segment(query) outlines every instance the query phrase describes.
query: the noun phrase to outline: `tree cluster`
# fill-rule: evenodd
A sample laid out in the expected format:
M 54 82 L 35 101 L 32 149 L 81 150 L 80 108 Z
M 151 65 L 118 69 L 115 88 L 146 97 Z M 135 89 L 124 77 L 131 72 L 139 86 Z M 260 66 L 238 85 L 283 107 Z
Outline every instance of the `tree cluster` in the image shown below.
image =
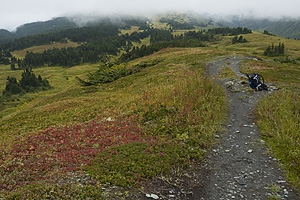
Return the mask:
M 221 34 L 224 36 L 228 35 L 229 36 L 237 35 L 242 34 L 249 34 L 253 32 L 250 29 L 246 28 L 239 27 L 235 28 L 231 28 L 228 27 L 224 28 L 218 28 L 210 29 L 209 28 L 208 33 L 214 34 L 212 35 Z
M 53 42 L 66 42 L 68 39 L 74 42 L 91 42 L 99 40 L 101 38 L 105 38 L 109 37 L 118 36 L 119 32 L 118 26 L 111 24 L 106 23 L 102 23 L 95 26 L 86 27 L 70 29 L 54 33 L 35 35 L 19 38 L 7 43 L 2 45 L 1 48 L 11 51 L 20 50 L 30 47 L 35 46 L 50 44 Z
M 275 36 L 275 35 L 266 30 L 264 30 L 263 34 L 270 35 L 271 36 Z
M 126 40 L 121 37 L 115 37 L 111 38 L 100 39 L 97 41 L 85 43 L 77 47 L 61 48 L 62 49 L 55 48 L 46 50 L 42 53 L 38 53 L 28 52 L 23 60 L 19 60 L 17 61 L 19 69 L 23 69 L 28 67 L 52 66 L 62 66 L 69 67 L 77 65 L 88 62 L 93 63 L 100 61 L 104 56 L 108 54 L 112 55 L 116 55 L 119 51 L 120 48 L 126 45 Z
M 232 44 L 241 43 L 245 43 L 248 41 L 242 36 L 238 36 L 240 37 L 236 36 L 232 39 Z
M 130 50 L 132 51 L 127 51 L 123 53 L 120 59 L 122 62 L 125 61 L 133 60 L 133 59 L 149 55 L 162 49 L 169 47 L 202 47 L 206 46 L 202 42 L 209 41 L 210 41 L 214 39 L 214 35 L 210 33 L 208 33 L 204 31 L 190 31 L 182 35 L 175 37 L 171 34 L 171 31 L 163 30 L 157 30 L 153 29 L 155 30 L 150 31 L 150 41 L 151 41 L 149 46 L 142 45 L 139 49 L 139 47 L 134 47 Z
M 273 42 L 271 46 L 270 44 L 264 52 L 264 55 L 267 56 L 277 56 L 284 55 L 285 53 L 285 47 L 284 43 L 279 43 L 278 46 L 273 44 Z
M 155 43 L 148 46 L 143 45 L 139 48 L 140 47 L 133 47 L 133 49 L 132 50 L 122 54 L 121 58 L 120 59 L 121 62 L 133 60 L 133 59 L 142 57 L 153 54 L 153 53 L 165 48 L 172 47 L 182 47 L 180 48 L 189 47 L 203 47 L 205 46 L 201 40 L 191 39 L 175 39 L 171 41 L 164 41 Z
M 0 64 L 8 65 L 10 62 L 10 57 L 12 57 L 11 53 L 8 51 L 0 48 Z
M 36 76 L 31 69 L 27 69 L 22 73 L 22 77 L 20 81 L 19 81 L 14 77 L 12 77 L 8 76 L 6 86 L 4 92 L 3 90 L 3 95 L 8 96 L 13 95 L 20 94 L 42 90 L 50 89 L 51 87 L 50 83 L 45 79 L 41 79 L 43 78 L 39 75 L 37 78 Z

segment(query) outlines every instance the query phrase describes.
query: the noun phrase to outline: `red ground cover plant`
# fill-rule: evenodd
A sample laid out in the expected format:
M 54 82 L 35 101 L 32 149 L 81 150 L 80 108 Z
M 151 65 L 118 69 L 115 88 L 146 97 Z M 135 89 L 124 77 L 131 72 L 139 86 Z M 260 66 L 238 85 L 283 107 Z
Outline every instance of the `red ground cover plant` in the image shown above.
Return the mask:
M 84 166 L 89 165 L 96 156 L 106 148 L 134 142 L 142 142 L 149 141 L 141 131 L 138 125 L 133 118 L 126 117 L 120 118 L 115 119 L 107 118 L 110 120 L 96 120 L 68 127 L 50 128 L 44 131 L 16 140 L 11 149 L 7 154 L 6 159 L 0 159 L 0 190 L 11 190 L 15 187 L 32 181 L 36 181 L 48 178 L 58 173 L 64 173 L 68 171 L 75 171 Z

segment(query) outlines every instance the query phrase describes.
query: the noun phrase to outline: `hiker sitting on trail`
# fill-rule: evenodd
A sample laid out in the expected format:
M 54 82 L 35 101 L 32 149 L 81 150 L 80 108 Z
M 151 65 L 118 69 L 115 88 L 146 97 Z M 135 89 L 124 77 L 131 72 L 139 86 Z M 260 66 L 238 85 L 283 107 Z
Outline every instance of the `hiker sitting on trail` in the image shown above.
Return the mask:
M 246 74 L 247 77 L 249 82 L 249 86 L 253 89 L 260 91 L 264 90 L 268 90 L 268 88 L 267 86 L 264 82 L 264 80 L 262 76 L 256 73 L 252 73 L 254 74 Z

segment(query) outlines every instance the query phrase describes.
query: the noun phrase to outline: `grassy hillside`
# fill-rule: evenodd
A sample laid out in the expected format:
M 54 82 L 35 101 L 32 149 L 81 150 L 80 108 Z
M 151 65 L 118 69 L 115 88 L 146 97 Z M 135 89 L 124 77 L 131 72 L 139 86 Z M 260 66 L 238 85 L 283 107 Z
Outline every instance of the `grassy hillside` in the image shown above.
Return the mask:
M 80 87 L 75 80 L 75 76 L 83 77 L 86 72 L 95 70 L 95 66 L 80 66 L 69 68 L 39 68 L 34 72 L 47 78 L 54 87 L 52 90 L 30 95 L 31 101 L 21 105 L 14 109 L 6 110 L 0 122 L 1 142 L 1 172 L 0 187 L 3 195 L 13 196 L 19 198 L 26 196 L 30 198 L 42 198 L 51 187 L 57 194 L 63 196 L 81 194 L 88 198 L 92 195 L 100 196 L 98 189 L 98 183 L 108 183 L 125 186 L 134 185 L 143 180 L 162 174 L 167 174 L 175 166 L 182 168 L 188 165 L 194 159 L 199 159 L 203 156 L 203 152 L 211 145 L 214 133 L 219 130 L 226 115 L 226 102 L 221 87 L 203 77 L 205 63 L 215 56 L 222 55 L 222 52 L 209 49 L 192 49 L 166 49 L 150 56 L 133 61 L 128 65 L 134 65 L 155 60 L 157 64 L 133 75 L 122 78 L 112 83 L 89 87 Z M 54 184 L 56 179 L 64 181 L 67 171 L 70 177 L 86 173 L 93 177 L 93 182 L 82 188 L 75 183 L 66 185 Z M 119 170 L 118 165 L 123 162 L 125 171 Z M 133 165 L 127 166 L 128 159 L 132 160 Z M 32 188 L 40 187 L 39 192 Z M 153 167 L 153 161 L 158 165 Z M 115 150 L 120 153 L 114 155 Z M 109 168 L 107 172 L 102 170 Z M 15 192 L 6 192 L 10 190 Z
M 298 60 L 295 64 L 275 62 L 273 57 L 266 57 L 262 54 L 269 44 L 281 42 L 285 44 L 287 54 L 294 59 L 300 57 L 299 47 L 300 41 L 288 40 L 255 32 L 251 34 L 243 35 L 249 42 L 241 44 L 232 44 L 232 36 L 219 36 L 218 40 L 202 48 L 167 48 L 148 56 L 127 63 L 128 69 L 138 64 L 156 63 L 138 72 L 109 83 L 86 87 L 80 87 L 75 76 L 85 79 L 88 73 L 96 71 L 99 65 L 81 65 L 70 68 L 48 67 L 34 69 L 35 74 L 41 74 L 42 78 L 47 78 L 54 89 L 26 95 L 13 102 L 5 102 L 1 111 L 0 126 L 1 139 L 0 144 L 0 196 L 14 199 L 79 198 L 106 199 L 100 188 L 106 184 L 124 186 L 136 186 L 152 177 L 166 175 L 175 167 L 181 170 L 202 159 L 205 152 L 214 141 L 214 133 L 220 130 L 227 115 L 227 101 L 223 89 L 205 76 L 205 66 L 208 62 L 221 56 L 234 55 L 239 54 L 258 57 L 263 60 L 246 61 L 242 67 L 243 72 L 257 72 L 262 74 L 267 82 L 271 82 L 283 89 L 261 102 L 256 110 L 258 123 L 265 139 L 274 154 L 284 162 L 290 180 L 299 188 L 299 132 L 299 107 L 300 90 L 299 86 L 300 66 Z M 21 71 L 10 71 L 10 66 L 0 66 L 1 90 L 4 88 L 5 80 L 8 75 L 21 76 Z M 11 104 L 18 104 L 15 108 Z M 127 196 L 125 192 L 120 194 Z
M 256 19 L 250 18 L 252 19 L 243 18 L 245 19 L 240 19 L 237 16 L 232 18 L 236 20 L 234 20 L 230 22 L 231 26 L 238 27 L 236 26 L 247 27 L 254 30 L 258 30 L 262 32 L 265 30 L 267 30 L 276 35 L 283 37 L 294 39 L 299 39 L 300 38 L 299 19 L 295 18 L 291 18 L 271 19 L 266 19 L 268 18 L 262 19 Z

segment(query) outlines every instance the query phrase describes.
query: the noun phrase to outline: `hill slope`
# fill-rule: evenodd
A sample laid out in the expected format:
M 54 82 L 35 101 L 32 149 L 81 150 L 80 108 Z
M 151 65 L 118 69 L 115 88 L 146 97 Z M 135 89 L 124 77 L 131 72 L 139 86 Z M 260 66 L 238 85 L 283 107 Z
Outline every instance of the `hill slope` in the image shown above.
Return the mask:
M 74 22 L 65 17 L 61 17 L 57 18 L 54 18 L 54 19 L 43 22 L 35 22 L 22 25 L 17 28 L 15 33 L 15 37 L 19 38 L 20 37 L 25 37 L 31 35 L 44 34 L 49 33 L 56 32 L 69 29 L 79 27 Z
M 205 47 L 191 48 L 165 48 L 155 53 L 124 63 L 104 66 L 99 63 L 93 64 L 87 63 L 68 68 L 56 67 L 45 67 L 34 69 L 35 73 L 47 78 L 52 86 L 52 90 L 29 94 L 1 102 L 3 107 L 0 120 L 0 176 L 0 198 L 38 199 L 47 198 L 87 198 L 98 199 L 111 197 L 134 198 L 136 191 L 129 191 L 127 186 L 138 187 L 150 178 L 175 186 L 188 179 L 192 185 L 184 184 L 189 190 L 201 184 L 183 170 L 189 169 L 194 174 L 194 169 L 202 160 L 205 153 L 215 141 L 215 133 L 220 131 L 227 115 L 228 103 L 224 90 L 217 83 L 206 76 L 206 65 L 216 59 L 223 60 L 219 67 L 225 68 L 231 62 L 223 57 L 229 55 L 235 57 L 240 54 L 252 57 L 250 61 L 240 64 L 244 73 L 259 72 L 268 80 L 283 88 L 280 99 L 284 99 L 287 91 L 292 92 L 295 100 L 299 99 L 299 64 L 296 58 L 300 57 L 299 50 L 300 41 L 295 41 L 254 32 L 250 34 L 240 34 L 249 42 L 232 44 L 233 36 L 223 36 L 219 33 L 212 42 L 207 42 Z M 291 132 L 287 133 L 283 142 L 279 150 L 285 149 L 285 164 L 293 169 L 290 180 L 299 188 L 299 163 L 297 159 L 299 145 L 293 145 L 294 149 L 288 149 L 284 145 L 297 144 L 297 134 L 290 138 Z M 100 68 L 106 69 L 105 73 L 99 70 L 101 78 L 111 78 L 114 74 L 121 73 L 120 77 L 110 82 L 96 84 L 92 86 L 80 86 L 76 77 L 83 79 Z M 281 63 L 286 56 L 274 58 L 262 55 L 269 44 L 285 43 L 288 56 L 294 59 L 294 63 Z M 6 77 L 12 75 L 20 77 L 22 71 L 12 71 L 8 65 L 0 65 L 1 88 L 4 88 Z M 282 107 L 287 109 L 282 114 L 289 113 L 290 119 L 297 118 L 299 106 L 290 107 L 290 101 L 284 101 Z M 271 138 L 273 129 L 264 132 L 267 143 L 272 144 L 272 139 L 279 135 L 276 131 Z M 267 114 L 273 109 L 265 105 L 259 114 Z M 188 196 L 182 189 L 177 187 L 181 199 Z M 166 190 L 169 195 L 178 194 L 171 190 Z M 293 123 L 298 127 L 298 121 L 288 121 Z M 6 108 L 7 104 L 19 105 Z M 274 105 L 282 105 L 273 99 Z M 266 129 L 262 123 L 262 130 Z
M 267 18 L 263 19 L 259 19 L 247 18 L 241 19 L 238 17 L 232 17 L 233 20 L 229 22 L 231 26 L 236 27 L 238 26 L 243 27 L 247 27 L 253 30 L 258 30 L 262 31 L 266 30 L 276 35 L 287 38 L 295 39 L 299 39 L 300 37 L 300 20 L 298 19 L 287 18 L 279 19 L 269 19 Z

